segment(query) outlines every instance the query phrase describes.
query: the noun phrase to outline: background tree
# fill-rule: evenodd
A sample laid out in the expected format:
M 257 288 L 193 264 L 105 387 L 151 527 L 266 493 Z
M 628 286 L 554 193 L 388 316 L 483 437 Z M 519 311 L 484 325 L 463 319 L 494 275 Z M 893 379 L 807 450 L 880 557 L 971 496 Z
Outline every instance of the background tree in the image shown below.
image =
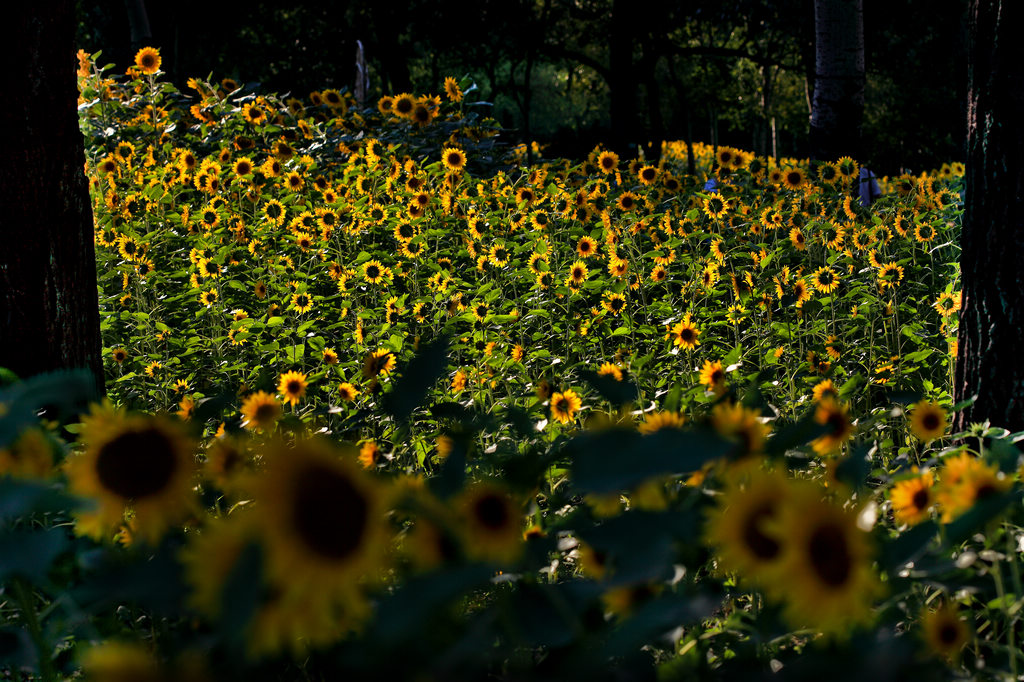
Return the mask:
M 810 119 L 810 143 L 812 158 L 832 160 L 845 156 L 861 157 L 861 139 L 865 98 L 865 65 L 863 0 L 814 0 L 815 35 L 815 71 L 813 87 L 813 101 Z
M 6 104 L 0 111 L 0 130 L 4 130 L 4 152 L 0 165 L 0 245 L 0 363 L 23 377 L 58 368 L 79 367 L 90 369 L 101 392 L 103 384 L 92 214 L 84 168 L 83 138 L 78 125 L 74 43 L 75 27 L 74 4 L 67 0 L 48 3 L 44 12 L 36 5 L 18 4 L 11 9 L 12 32 L 8 49 L 18 67 L 10 71 Z
M 959 413 L 957 427 L 964 428 L 973 421 L 988 419 L 994 424 L 1015 431 L 1024 431 L 1024 361 L 1020 341 L 1024 323 L 1024 126 L 1024 41 L 1020 41 L 1019 30 L 1024 23 L 1024 6 L 1013 0 L 971 0 L 969 12 L 969 40 L 967 128 L 967 164 L 961 262 L 963 303 L 961 315 L 955 385 L 958 400 L 977 395 L 975 405 Z

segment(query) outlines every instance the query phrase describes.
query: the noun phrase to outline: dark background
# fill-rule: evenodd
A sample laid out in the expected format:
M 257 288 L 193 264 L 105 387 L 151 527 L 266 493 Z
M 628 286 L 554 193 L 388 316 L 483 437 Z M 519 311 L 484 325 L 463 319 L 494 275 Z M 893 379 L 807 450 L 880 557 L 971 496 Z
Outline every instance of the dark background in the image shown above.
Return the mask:
M 723 144 L 781 157 L 808 156 L 808 116 L 814 69 L 813 0 L 726 0 L 719 2 L 592 0 L 468 0 L 392 3 L 369 0 L 297 3 L 180 0 L 172 3 L 145 3 L 153 38 L 143 42 L 161 48 L 165 72 L 181 87 L 189 76 L 231 77 L 243 83 L 259 82 L 264 90 L 307 97 L 310 91 L 354 86 L 356 39 L 363 43 L 370 71 L 370 105 L 382 94 L 442 92 L 443 77 L 470 75 L 479 85 L 483 99 L 494 103 L 494 116 L 517 136 L 550 144 L 547 155 L 582 156 L 600 142 L 620 148 L 667 138 Z M 963 157 L 966 114 L 965 0 L 864 0 L 867 77 L 863 160 L 880 174 L 927 170 Z M 78 45 L 90 52 L 103 49 L 102 61 L 124 71 L 134 54 L 125 0 L 79 2 Z

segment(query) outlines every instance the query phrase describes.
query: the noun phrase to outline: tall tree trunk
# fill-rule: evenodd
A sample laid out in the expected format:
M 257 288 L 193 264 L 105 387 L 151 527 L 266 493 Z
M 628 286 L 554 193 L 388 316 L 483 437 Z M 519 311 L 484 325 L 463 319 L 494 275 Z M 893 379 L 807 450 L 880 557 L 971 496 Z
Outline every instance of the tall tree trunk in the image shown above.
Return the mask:
M 638 12 L 627 0 L 613 0 L 609 44 L 609 79 L 611 135 L 610 146 L 621 155 L 632 156 L 633 152 L 632 145 L 636 131 L 636 78 L 633 67 L 633 57 L 636 16 Z
M 863 0 L 815 0 L 815 72 L 810 129 L 810 141 L 813 157 L 822 160 L 831 160 L 847 155 L 857 158 L 861 157 L 861 131 L 863 120 L 865 81 L 865 62 L 863 12 Z
M 150 44 L 152 40 L 152 35 L 144 0 L 125 0 L 125 5 L 129 23 L 130 30 L 131 46 L 133 50 L 137 50 Z
M 1021 124 L 1024 119 L 1024 43 L 1018 34 L 1024 22 L 1024 7 L 1016 0 L 971 0 L 969 16 L 966 203 L 963 224 L 961 261 L 963 298 L 954 389 L 958 400 L 978 395 L 975 404 L 957 415 L 956 425 L 960 428 L 985 419 L 1013 431 L 1024 431 L 1024 358 L 1020 346 L 1021 331 L 1024 327 L 1024 128 Z
M 9 70 L 7 102 L 0 110 L 0 128 L 4 135 L 4 153 L 0 158 L 0 258 L 0 363 L 23 377 L 58 368 L 82 367 L 91 371 L 101 393 L 103 382 L 92 215 L 84 166 L 83 138 L 78 125 L 74 38 L 74 2 L 59 0 L 45 6 L 17 2 L 10 11 L 13 16 L 8 49 L 17 68 Z

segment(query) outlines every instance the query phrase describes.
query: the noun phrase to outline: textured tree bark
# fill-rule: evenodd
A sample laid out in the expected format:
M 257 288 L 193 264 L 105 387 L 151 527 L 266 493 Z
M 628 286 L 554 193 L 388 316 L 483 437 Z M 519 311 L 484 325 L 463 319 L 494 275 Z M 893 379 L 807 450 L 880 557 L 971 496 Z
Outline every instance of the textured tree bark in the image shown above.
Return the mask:
M 865 63 L 863 13 L 863 0 L 815 0 L 815 73 L 810 128 L 810 141 L 813 157 L 820 160 L 834 160 L 844 156 L 860 157 L 865 89 Z
M 7 102 L 0 110 L 0 129 L 5 137 L 0 162 L 0 307 L 0 363 L 23 377 L 51 370 L 76 367 L 90 369 L 102 394 L 103 380 L 92 212 L 84 170 L 83 139 L 78 125 L 74 38 L 74 2 L 60 0 L 43 6 L 17 2 L 8 13 L 11 29 L 8 46 L 15 67 L 8 72 Z
M 958 401 L 977 395 L 977 403 L 957 415 L 954 425 L 960 428 L 987 419 L 994 425 L 1017 431 L 1024 430 L 1024 352 L 1021 347 L 1021 337 L 1024 332 L 1024 124 L 1024 44 L 1019 34 L 1024 21 L 1024 7 L 1016 0 L 972 0 L 969 8 L 967 173 L 961 260 L 963 303 L 960 320 L 955 392 Z

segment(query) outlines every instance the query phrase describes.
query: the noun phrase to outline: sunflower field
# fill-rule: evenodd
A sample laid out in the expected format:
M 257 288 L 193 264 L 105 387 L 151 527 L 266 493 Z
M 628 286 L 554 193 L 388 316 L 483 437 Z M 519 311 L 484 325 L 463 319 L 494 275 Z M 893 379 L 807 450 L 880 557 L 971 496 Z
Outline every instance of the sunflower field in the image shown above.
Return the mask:
M 986 423 L 952 434 L 951 377 L 960 304 L 958 267 L 963 165 L 879 180 L 883 196 L 866 207 L 858 197 L 859 163 L 764 159 L 739 149 L 664 142 L 659 160 L 626 159 L 599 147 L 585 159 L 546 159 L 541 148 L 508 145 L 470 77 L 445 79 L 437 96 L 397 93 L 361 107 L 347 90 L 282 97 L 227 80 L 191 79 L 183 93 L 164 79 L 158 51 L 146 47 L 124 77 L 79 53 L 80 112 L 94 216 L 108 398 L 90 402 L 86 376 L 48 375 L 0 387 L 0 566 L 4 596 L 0 659 L 24 679 L 167 680 L 275 679 L 562 680 L 1016 678 L 1024 663 L 1017 636 L 1022 604 L 1022 436 Z M 697 176 L 685 173 L 688 153 L 696 157 Z

